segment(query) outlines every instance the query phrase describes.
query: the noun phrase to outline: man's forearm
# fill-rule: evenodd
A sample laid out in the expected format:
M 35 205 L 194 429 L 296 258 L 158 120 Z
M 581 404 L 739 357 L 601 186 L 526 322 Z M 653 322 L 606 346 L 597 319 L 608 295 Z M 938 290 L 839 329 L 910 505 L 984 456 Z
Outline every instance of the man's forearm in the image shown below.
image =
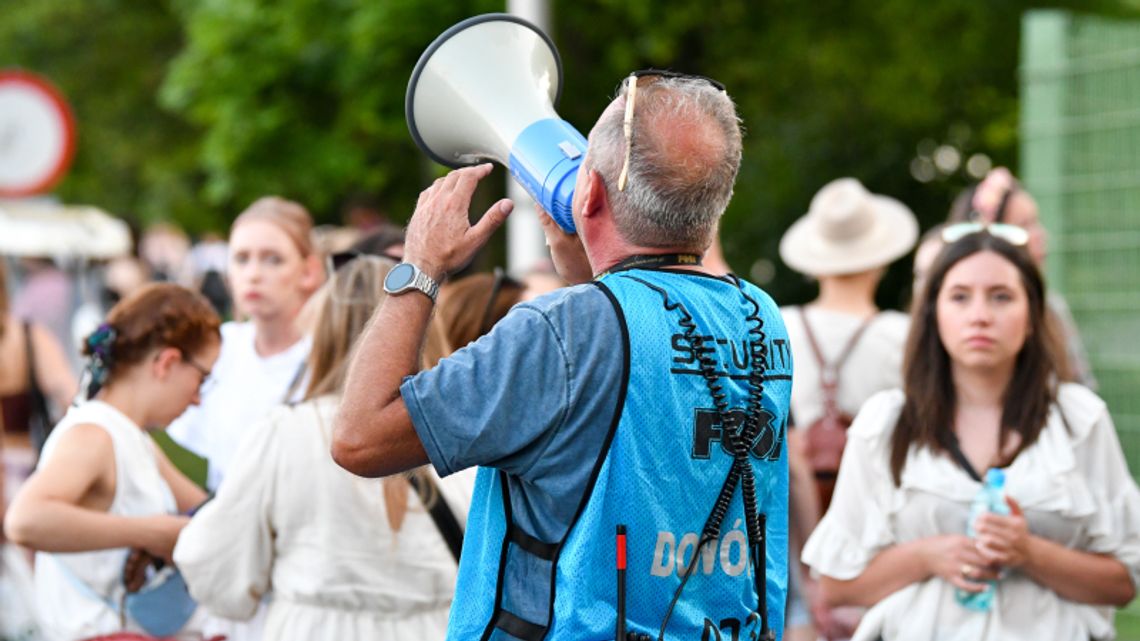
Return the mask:
M 427 456 L 399 392 L 403 378 L 419 370 L 419 356 L 433 304 L 427 296 L 414 292 L 385 298 L 357 343 L 348 371 L 332 446 L 333 459 L 344 468 L 358 475 L 374 477 L 392 474 L 427 463 Z M 488 163 L 453 171 L 422 192 L 406 231 L 404 258 L 437 282 L 469 262 L 511 212 L 514 204 L 505 199 L 497 202 L 472 226 L 469 221 L 470 200 L 478 182 L 490 173 L 492 166 Z
M 429 298 L 416 291 L 403 295 L 386 297 L 375 313 L 357 343 L 349 365 L 332 445 L 332 454 L 337 463 L 353 473 L 371 477 L 388 475 L 422 464 L 425 459 L 424 451 L 412 427 L 399 390 L 403 378 L 418 371 L 420 352 L 433 304 Z

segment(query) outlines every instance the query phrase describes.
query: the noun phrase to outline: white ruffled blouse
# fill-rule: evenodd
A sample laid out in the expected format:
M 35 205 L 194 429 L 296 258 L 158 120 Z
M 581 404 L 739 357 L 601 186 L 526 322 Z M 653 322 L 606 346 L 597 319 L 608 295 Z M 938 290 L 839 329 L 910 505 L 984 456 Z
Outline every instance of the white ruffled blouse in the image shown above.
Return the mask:
M 263 638 L 267 641 L 363 640 L 414 641 L 444 638 L 458 568 L 435 524 L 415 492 L 409 491 L 406 515 L 399 532 L 389 528 L 382 479 L 362 479 L 338 467 L 329 454 L 337 398 L 328 396 L 291 407 L 280 406 L 248 431 L 214 500 L 206 504 L 181 533 L 173 555 L 193 597 L 215 616 L 244 620 L 254 615 L 264 595 L 270 599 Z M 474 469 L 441 480 L 434 477 L 442 496 L 461 524 L 465 522 L 473 491 Z
M 890 438 L 904 400 L 901 390 L 877 393 L 864 406 L 850 428 L 834 498 L 828 511 L 804 547 L 802 559 L 819 574 L 842 580 L 856 579 L 879 552 L 892 545 L 934 535 L 965 532 L 970 503 L 980 486 L 948 456 L 922 447 L 910 450 L 899 487 L 894 486 L 889 467 Z M 1135 586 L 1140 578 L 1140 493 L 1129 471 L 1105 402 L 1086 388 L 1065 383 L 1057 395 L 1064 419 L 1055 405 L 1037 442 L 1022 452 L 1006 470 L 1006 493 L 1021 505 L 1033 533 L 1073 548 L 1112 555 L 1127 566 Z M 985 614 L 969 611 L 956 604 L 953 585 L 938 577 L 910 585 L 886 597 L 868 611 L 852 641 L 944 641 L 949 640 L 1018 641 L 1113 639 L 1113 609 L 1070 602 L 1015 570 L 999 582 L 993 609 Z

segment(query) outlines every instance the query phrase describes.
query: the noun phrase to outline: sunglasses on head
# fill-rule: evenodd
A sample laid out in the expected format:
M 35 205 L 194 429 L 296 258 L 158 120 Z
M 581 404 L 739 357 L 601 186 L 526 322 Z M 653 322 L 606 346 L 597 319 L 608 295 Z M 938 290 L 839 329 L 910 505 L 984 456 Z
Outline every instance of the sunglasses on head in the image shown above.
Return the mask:
M 625 140 L 625 153 L 624 160 L 617 186 L 618 191 L 624 191 L 628 180 L 628 173 L 631 155 L 633 122 L 637 92 L 639 88 L 644 88 L 661 80 L 670 79 L 683 79 L 704 82 L 721 92 L 725 92 L 725 86 L 721 83 L 705 76 L 681 73 L 665 70 L 647 69 L 633 72 L 625 79 L 619 87 L 618 94 L 624 93 L 626 100 L 623 121 L 623 129 Z
M 350 263 L 355 259 L 362 256 L 374 256 L 391 260 L 398 263 L 401 259 L 386 253 L 381 253 L 375 254 L 367 252 L 351 251 L 346 251 L 329 254 L 326 260 L 326 266 L 327 272 L 330 276 L 344 266 Z
M 1029 240 L 1029 234 L 1023 227 L 1002 223 L 964 222 L 947 226 L 941 233 L 942 240 L 946 243 L 953 243 L 971 234 L 984 232 L 1001 239 L 1015 246 L 1025 246 Z
M 500 267 L 495 267 L 494 272 L 494 279 L 489 298 L 481 318 L 480 329 L 480 335 L 488 333 L 494 325 L 495 319 L 493 319 L 498 295 L 504 287 L 516 289 L 524 288 L 524 284 L 512 278 Z

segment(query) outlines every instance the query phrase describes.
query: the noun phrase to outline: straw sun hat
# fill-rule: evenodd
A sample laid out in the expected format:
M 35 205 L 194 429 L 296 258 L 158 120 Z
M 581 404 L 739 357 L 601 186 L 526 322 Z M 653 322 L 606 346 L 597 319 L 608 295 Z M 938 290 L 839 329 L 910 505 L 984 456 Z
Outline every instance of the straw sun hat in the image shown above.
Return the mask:
M 840 178 L 825 185 L 812 199 L 808 213 L 793 224 L 780 240 L 780 254 L 785 263 L 797 271 L 814 276 L 853 274 L 886 265 L 909 252 L 915 244 L 918 236 L 918 224 L 912 212 L 902 203 L 890 197 L 872 194 L 855 178 Z

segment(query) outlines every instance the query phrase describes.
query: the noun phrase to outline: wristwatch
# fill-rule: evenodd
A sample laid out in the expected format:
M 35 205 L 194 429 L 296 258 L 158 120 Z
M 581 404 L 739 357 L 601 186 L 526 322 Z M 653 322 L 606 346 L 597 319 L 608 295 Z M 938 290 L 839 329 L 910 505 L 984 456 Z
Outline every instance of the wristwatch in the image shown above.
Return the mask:
M 385 278 L 383 286 L 384 291 L 390 295 L 400 295 L 412 291 L 419 291 L 426 295 L 434 302 L 438 294 L 439 284 L 415 265 L 410 263 L 401 262 L 390 269 Z

